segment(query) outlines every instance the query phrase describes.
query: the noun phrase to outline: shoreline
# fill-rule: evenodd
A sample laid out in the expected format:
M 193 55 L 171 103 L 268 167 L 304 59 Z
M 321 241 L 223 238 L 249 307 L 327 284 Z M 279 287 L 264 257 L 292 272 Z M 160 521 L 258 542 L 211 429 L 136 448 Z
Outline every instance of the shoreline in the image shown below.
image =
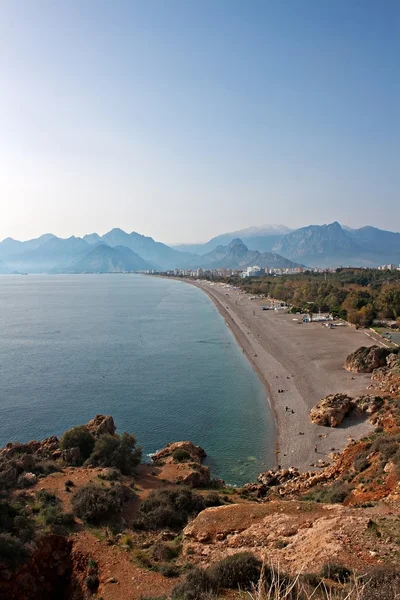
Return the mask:
M 215 296 L 206 289 L 195 283 L 195 282 L 184 280 L 184 281 L 200 289 L 209 297 L 220 314 L 236 340 L 236 341 L 250 363 L 253 369 L 257 374 L 266 392 L 267 400 L 269 406 L 274 420 L 274 427 L 275 441 L 274 439 L 275 456 L 279 454 L 278 416 L 275 405 L 271 400 L 271 394 L 270 385 L 263 372 L 254 360 L 254 354 L 252 354 L 252 350 L 244 333 L 237 325 L 227 310 Z M 274 465 L 270 467 L 275 469 L 278 465 L 278 462 L 275 458 Z
M 259 304 L 250 300 L 248 295 L 216 283 L 193 281 L 185 279 L 177 279 L 200 289 L 209 297 L 231 331 L 264 386 L 275 423 L 275 468 L 297 467 L 300 471 L 319 470 L 315 464 L 319 460 L 330 462 L 329 453 L 342 451 L 351 439 L 358 439 L 368 434 L 373 428 L 365 419 L 347 418 L 342 425 L 336 428 L 323 427 L 310 423 L 309 410 L 325 395 L 343 392 L 353 396 L 374 392 L 366 387 L 371 385 L 370 374 L 351 374 L 342 367 L 346 356 L 362 345 L 369 346 L 377 342 L 373 339 L 365 336 L 364 332 L 347 326 L 331 331 L 320 323 L 298 324 L 296 319 L 282 311 L 262 311 Z

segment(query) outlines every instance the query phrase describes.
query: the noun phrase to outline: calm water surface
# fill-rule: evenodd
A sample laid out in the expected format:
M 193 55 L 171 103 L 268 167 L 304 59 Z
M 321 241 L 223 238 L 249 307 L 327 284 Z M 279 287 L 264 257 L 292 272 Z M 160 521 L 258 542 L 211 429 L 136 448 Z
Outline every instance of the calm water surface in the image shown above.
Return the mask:
M 134 432 L 147 455 L 172 441 L 189 439 L 206 449 L 213 474 L 233 484 L 240 484 L 255 478 L 259 471 L 273 465 L 274 427 L 263 386 L 209 298 L 199 289 L 178 281 L 131 275 L 1 276 L 0 284 L 0 446 L 10 441 L 26 441 L 62 433 L 71 426 L 86 422 L 98 413 L 113 414 L 119 431 Z

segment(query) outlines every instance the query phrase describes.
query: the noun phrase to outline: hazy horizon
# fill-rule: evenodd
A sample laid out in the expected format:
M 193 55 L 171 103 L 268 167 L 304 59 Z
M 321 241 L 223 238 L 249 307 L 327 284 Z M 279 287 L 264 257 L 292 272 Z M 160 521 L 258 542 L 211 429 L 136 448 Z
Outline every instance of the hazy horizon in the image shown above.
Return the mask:
M 48 231 L 64 238 L 96 231 L 101 234 L 115 227 L 140 233 L 169 244 L 204 242 L 217 235 L 264 223 L 281 223 L 291 228 L 337 221 L 353 228 L 369 225 L 393 231 L 400 230 L 400 132 L 399 103 L 400 4 L 395 0 L 355 2 L 310 0 L 306 3 L 232 0 L 114 1 L 42 0 L 39 5 L 28 0 L 4 0 L 0 7 L 0 70 L 3 85 L 0 100 L 0 238 L 32 239 Z

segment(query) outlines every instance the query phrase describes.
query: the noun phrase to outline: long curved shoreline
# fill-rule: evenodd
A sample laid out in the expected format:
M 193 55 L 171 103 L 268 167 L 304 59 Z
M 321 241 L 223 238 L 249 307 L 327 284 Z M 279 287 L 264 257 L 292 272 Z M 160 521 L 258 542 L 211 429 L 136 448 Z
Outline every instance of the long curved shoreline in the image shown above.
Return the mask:
M 254 360 L 254 350 L 244 332 L 237 324 L 228 311 L 223 305 L 220 300 L 207 289 L 191 281 L 185 280 L 185 282 L 189 283 L 199 288 L 206 293 L 216 307 L 234 336 L 238 344 L 242 349 L 247 358 L 260 379 L 266 391 L 269 405 L 274 419 L 275 431 L 275 458 L 280 452 L 279 448 L 278 423 L 278 417 L 275 405 L 271 400 L 271 392 L 269 383 L 265 376 L 264 372 Z M 274 468 L 278 467 L 278 461 L 276 458 Z
M 345 392 L 354 396 L 364 393 L 371 382 L 369 375 L 353 375 L 344 370 L 343 364 L 347 355 L 362 345 L 371 345 L 375 342 L 362 332 L 345 326 L 332 331 L 320 323 L 300 324 L 290 315 L 284 314 L 280 311 L 265 311 L 247 295 L 217 284 L 186 279 L 182 280 L 202 290 L 208 296 L 222 316 L 260 378 L 266 390 L 276 426 L 276 467 L 296 467 L 303 471 L 315 469 L 318 460 L 329 461 L 330 452 L 343 450 L 350 438 L 356 439 L 366 435 L 372 428 L 366 421 L 348 420 L 343 427 L 333 429 L 318 426 L 310 422 L 309 411 L 320 398 L 330 393 Z

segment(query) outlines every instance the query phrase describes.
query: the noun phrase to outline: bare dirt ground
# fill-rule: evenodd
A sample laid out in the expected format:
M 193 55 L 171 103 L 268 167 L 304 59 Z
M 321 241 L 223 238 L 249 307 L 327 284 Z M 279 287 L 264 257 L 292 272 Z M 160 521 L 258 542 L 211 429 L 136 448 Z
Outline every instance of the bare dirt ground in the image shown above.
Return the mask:
M 370 346 L 380 342 L 369 331 L 359 330 L 349 326 L 337 327 L 331 330 L 321 323 L 302 323 L 298 316 L 275 310 L 263 311 L 259 305 L 263 302 L 252 301 L 248 295 L 221 285 L 207 282 L 191 282 L 209 295 L 264 383 L 274 412 L 277 428 L 277 445 L 276 464 L 285 467 L 294 466 L 304 471 L 312 469 L 311 465 L 320 459 L 327 460 L 330 452 L 342 450 L 351 438 L 357 439 L 370 432 L 371 426 L 365 421 L 347 420 L 343 425 L 335 429 L 322 427 L 311 423 L 309 417 L 310 408 L 327 394 L 342 392 L 355 396 L 372 391 L 370 375 L 349 373 L 342 366 L 347 355 L 363 345 Z

